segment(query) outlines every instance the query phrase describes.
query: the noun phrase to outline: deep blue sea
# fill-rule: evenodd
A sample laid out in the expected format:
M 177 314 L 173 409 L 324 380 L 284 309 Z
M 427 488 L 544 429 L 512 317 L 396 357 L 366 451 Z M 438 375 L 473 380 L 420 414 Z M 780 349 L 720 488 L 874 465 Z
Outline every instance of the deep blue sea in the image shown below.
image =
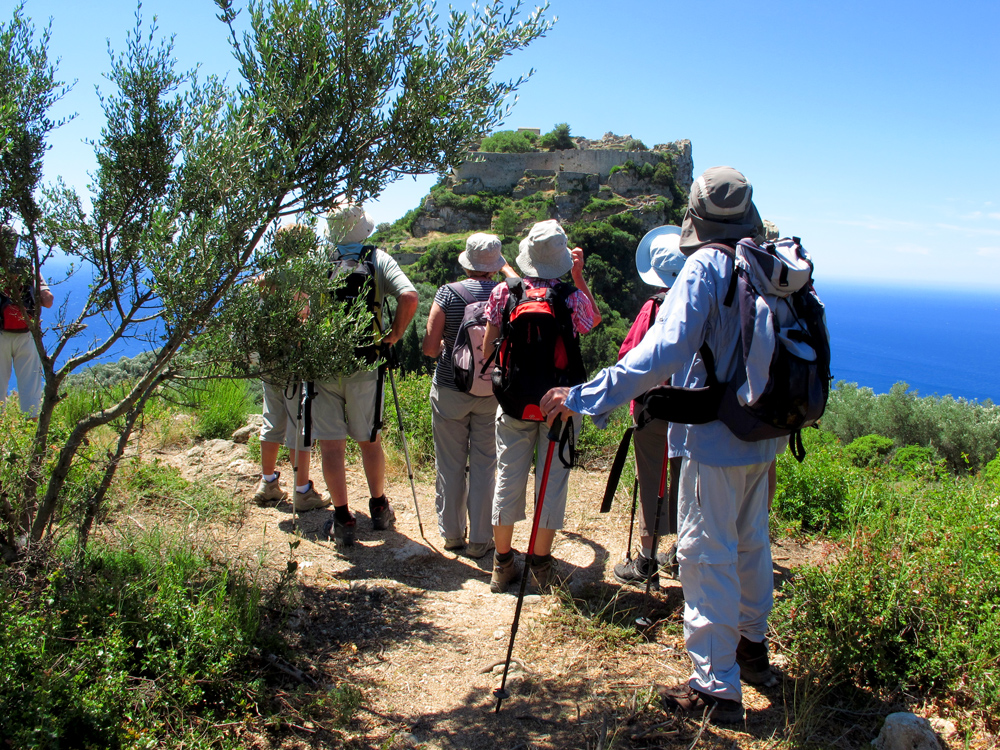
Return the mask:
M 921 395 L 942 395 L 1000 402 L 1000 292 L 937 290 L 928 288 L 860 286 L 841 282 L 824 282 L 817 289 L 826 306 L 832 342 L 832 368 L 835 381 L 843 380 L 872 388 L 877 393 L 886 393 L 894 383 L 902 380 Z M 57 306 L 68 297 L 70 310 L 78 309 L 86 292 L 86 279 L 78 277 L 52 287 Z M 139 353 L 144 347 L 142 342 L 131 341 L 119 344 L 103 360 L 110 361 Z M 51 323 L 55 318 L 54 309 L 45 311 L 45 320 Z M 101 333 L 99 324 L 94 324 L 88 333 Z

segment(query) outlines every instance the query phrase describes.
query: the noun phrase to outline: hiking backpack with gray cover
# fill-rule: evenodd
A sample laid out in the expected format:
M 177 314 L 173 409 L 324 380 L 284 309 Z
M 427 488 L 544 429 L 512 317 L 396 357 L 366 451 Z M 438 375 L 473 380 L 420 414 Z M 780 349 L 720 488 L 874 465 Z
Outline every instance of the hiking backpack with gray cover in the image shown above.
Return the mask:
M 737 350 L 737 368 L 732 380 L 720 384 L 715 374 L 714 357 L 706 342 L 699 350 L 707 371 L 707 387 L 690 389 L 661 386 L 648 392 L 642 402 L 651 417 L 693 425 L 719 419 L 741 440 L 754 441 L 789 436 L 791 451 L 800 462 L 805 456 L 800 430 L 817 424 L 825 409 L 830 387 L 830 348 L 824 308 L 813 287 L 813 263 L 795 236 L 758 246 L 748 238 L 740 241 L 733 250 L 725 248 L 733 259 L 734 269 L 724 305 L 739 305 L 740 340 Z
M 462 320 L 457 331 L 451 350 L 451 358 L 455 385 L 458 390 L 479 397 L 493 396 L 492 372 L 494 367 L 486 367 L 483 349 L 487 321 L 485 314 L 486 301 L 478 301 L 462 282 L 456 282 L 448 285 L 449 289 L 466 303 Z

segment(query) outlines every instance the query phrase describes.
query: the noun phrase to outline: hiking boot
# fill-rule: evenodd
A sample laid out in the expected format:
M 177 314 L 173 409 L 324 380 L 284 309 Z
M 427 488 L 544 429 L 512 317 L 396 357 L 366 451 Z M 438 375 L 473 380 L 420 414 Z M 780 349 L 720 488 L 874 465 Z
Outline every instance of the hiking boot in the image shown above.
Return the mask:
M 453 537 L 451 538 L 445 538 L 444 549 L 447 551 L 454 551 L 463 549 L 466 546 L 465 537 Z
M 745 716 L 744 708 L 741 701 L 718 698 L 695 689 L 686 684 L 682 684 L 667 688 L 663 688 L 659 692 L 664 709 L 668 711 L 681 711 L 689 715 L 693 718 L 700 719 L 706 712 L 710 712 L 707 719 L 714 724 L 732 724 L 742 722 Z
M 679 564 L 677 558 L 677 548 L 676 544 L 672 544 L 666 551 L 657 555 L 657 561 L 659 568 L 659 573 L 670 579 L 677 579 L 679 575 Z
M 491 580 L 490 588 L 492 593 L 505 593 L 511 583 L 516 581 L 520 578 L 521 572 L 519 567 L 516 563 L 516 553 L 514 553 L 508 561 L 502 563 L 498 561 L 494 553 L 494 568 Z
M 328 539 L 332 539 L 334 543 L 340 546 L 348 547 L 354 544 L 356 536 L 356 519 L 353 513 L 349 512 L 350 518 L 345 521 L 341 521 L 335 516 L 329 519 L 324 525 L 323 530 Z
M 648 579 L 651 589 L 658 590 L 660 586 L 657 565 L 653 560 L 640 554 L 636 558 L 614 566 L 613 573 L 616 580 L 622 583 L 645 587 Z
M 768 687 L 772 687 L 778 683 L 778 679 L 771 671 L 766 640 L 761 642 L 754 642 L 741 635 L 736 651 L 736 661 L 740 669 L 741 680 L 751 684 Z
M 482 559 L 488 552 L 492 551 L 495 547 L 493 540 L 488 540 L 490 541 L 478 543 L 470 543 L 465 547 L 464 556 L 474 559 Z
M 387 497 L 383 495 L 381 498 L 371 498 L 369 504 L 370 514 L 373 530 L 379 531 L 389 529 L 394 525 L 395 515 Z
M 301 492 L 295 491 L 293 501 L 293 506 L 296 512 L 307 512 L 312 510 L 329 506 L 332 502 L 329 493 L 325 493 L 321 496 L 316 490 L 314 485 L 311 481 L 309 487 L 306 492 Z
M 275 472 L 275 479 L 270 482 L 265 481 L 262 475 L 252 500 L 259 506 L 264 506 L 275 505 L 283 501 L 287 498 L 287 493 L 279 487 L 280 472 Z
M 531 586 L 533 592 L 540 594 L 550 594 L 554 585 L 558 583 L 556 575 L 556 568 L 550 554 L 548 555 L 546 561 L 539 563 L 532 561 L 529 567 L 530 571 L 530 578 L 528 582 Z

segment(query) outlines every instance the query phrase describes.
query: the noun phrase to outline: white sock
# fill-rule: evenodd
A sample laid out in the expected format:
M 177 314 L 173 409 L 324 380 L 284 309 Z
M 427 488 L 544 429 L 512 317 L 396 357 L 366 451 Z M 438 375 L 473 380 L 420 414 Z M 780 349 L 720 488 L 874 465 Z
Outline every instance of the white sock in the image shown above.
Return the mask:
M 311 480 L 304 485 L 296 486 L 296 491 L 301 494 L 305 493 L 309 490 L 312 485 Z
M 269 475 L 262 475 L 263 480 L 268 483 L 274 482 L 277 478 L 278 474 L 276 472 Z

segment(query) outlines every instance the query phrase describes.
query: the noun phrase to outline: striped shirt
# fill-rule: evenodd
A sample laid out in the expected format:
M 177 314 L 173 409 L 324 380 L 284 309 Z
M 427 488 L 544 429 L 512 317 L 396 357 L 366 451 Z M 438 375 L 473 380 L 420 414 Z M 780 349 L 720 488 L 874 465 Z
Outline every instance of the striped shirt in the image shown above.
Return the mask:
M 439 288 L 433 300 L 441 309 L 445 315 L 445 322 L 443 334 L 444 347 L 438 359 L 433 381 L 436 386 L 458 391 L 455 384 L 452 362 L 452 350 L 456 336 L 465 312 L 466 302 L 447 285 Z M 497 284 L 494 280 L 466 278 L 460 282 L 477 301 L 486 301 Z

